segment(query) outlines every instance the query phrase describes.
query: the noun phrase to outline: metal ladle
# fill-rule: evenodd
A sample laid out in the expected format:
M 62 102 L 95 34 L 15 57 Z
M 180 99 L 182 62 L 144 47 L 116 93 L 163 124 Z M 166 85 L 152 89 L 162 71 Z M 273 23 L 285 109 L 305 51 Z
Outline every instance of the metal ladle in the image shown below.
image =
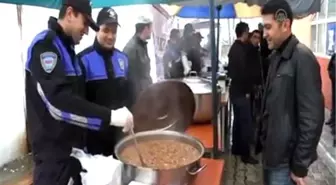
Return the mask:
M 141 166 L 145 167 L 147 166 L 140 152 L 140 150 L 138 146 L 138 144 L 134 131 L 133 126 L 130 130 L 130 133 L 132 137 L 135 147 L 137 153 L 139 157 L 141 164 Z M 166 127 L 161 129 L 156 129 L 159 130 L 167 130 L 172 127 L 176 124 L 178 120 L 177 119 L 173 121 L 171 121 L 173 122 Z M 165 115 L 157 118 L 157 120 L 162 120 L 167 118 L 168 116 L 168 114 Z
M 132 137 L 135 147 L 137 153 L 139 157 L 141 164 L 141 166 L 145 167 L 146 165 L 143 158 L 142 157 L 141 153 L 140 155 L 140 151 L 139 149 L 137 140 L 135 136 L 134 130 L 132 127 L 130 130 L 130 133 Z

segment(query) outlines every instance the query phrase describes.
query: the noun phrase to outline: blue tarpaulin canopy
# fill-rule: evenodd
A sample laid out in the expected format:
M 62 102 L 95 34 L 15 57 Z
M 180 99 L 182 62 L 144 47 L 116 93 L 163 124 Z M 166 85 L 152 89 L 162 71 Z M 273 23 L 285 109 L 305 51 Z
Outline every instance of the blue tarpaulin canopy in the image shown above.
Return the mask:
M 210 14 L 210 10 L 209 6 L 183 6 L 177 14 L 178 17 L 185 18 L 195 18 L 208 19 Z M 219 17 L 222 18 L 236 18 L 236 13 L 235 9 L 234 4 L 230 3 L 222 7 L 222 8 L 219 13 Z M 218 15 L 216 12 L 215 16 L 217 19 L 217 15 Z
M 177 3 L 182 1 L 184 0 L 92 0 L 92 7 L 95 8 L 99 8 L 113 6 L 129 5 L 140 4 L 167 4 L 168 2 L 171 4 Z M 44 7 L 49 8 L 59 8 L 62 3 L 62 0 L 0 0 L 0 2 L 5 3 L 23 5 L 28 5 Z
M 147 4 L 175 4 L 179 5 L 182 4 L 191 5 L 189 4 L 196 5 L 206 5 L 208 4 L 208 0 L 191 0 L 193 1 L 187 0 L 91 0 L 93 9 L 94 8 L 98 8 L 116 6 L 130 5 Z M 49 8 L 59 8 L 62 3 L 62 0 L 0 0 L 0 3 L 5 3 L 23 5 L 28 5 L 44 7 Z M 227 3 L 228 2 L 233 1 L 231 0 L 215 0 L 217 4 Z
M 147 4 L 173 4 L 187 6 L 194 5 L 189 8 L 187 8 L 189 12 L 197 10 L 201 10 L 198 12 L 202 12 L 204 18 L 205 16 L 205 12 L 208 11 L 208 19 L 209 17 L 209 8 L 205 8 L 207 6 L 195 8 L 194 6 L 204 5 L 208 5 L 208 0 L 91 0 L 93 8 L 100 8 L 108 6 L 120 6 L 124 5 Z M 317 12 L 320 8 L 320 0 L 287 0 L 291 6 L 293 10 L 294 14 L 300 15 L 303 14 L 308 14 Z M 0 3 L 5 3 L 23 5 L 28 5 L 44 7 L 49 8 L 59 8 L 62 3 L 62 0 L 0 0 Z M 227 18 L 234 15 L 232 10 L 235 9 L 231 6 L 235 6 L 234 3 L 241 2 L 245 3 L 249 5 L 262 5 L 268 0 L 215 0 L 216 5 L 222 4 L 223 5 L 227 5 L 222 12 L 222 18 Z
M 256 17 L 260 16 L 260 7 L 268 0 L 249 0 L 241 1 L 237 0 L 233 2 L 231 1 L 226 1 L 222 4 L 222 8 L 219 13 L 219 18 L 247 18 Z M 298 17 L 306 16 L 306 15 L 318 12 L 320 8 L 320 0 L 287 0 L 291 7 L 295 16 Z M 208 5 L 186 5 L 182 6 L 176 14 L 176 16 L 183 18 L 193 18 L 210 19 L 210 9 Z M 212 10 L 215 12 L 216 19 L 218 15 L 216 10 Z M 184 2 L 179 3 L 184 5 Z

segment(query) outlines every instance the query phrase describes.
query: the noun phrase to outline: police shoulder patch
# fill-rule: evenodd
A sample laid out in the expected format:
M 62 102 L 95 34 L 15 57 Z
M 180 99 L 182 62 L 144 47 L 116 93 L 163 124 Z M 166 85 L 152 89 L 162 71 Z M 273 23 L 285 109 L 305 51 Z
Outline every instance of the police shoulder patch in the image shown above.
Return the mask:
M 54 69 L 57 63 L 57 54 L 53 52 L 45 52 L 41 54 L 40 55 L 40 59 L 41 65 L 43 69 L 46 73 L 51 73 Z
M 121 57 L 117 59 L 119 60 L 118 61 L 120 69 L 123 71 L 125 70 L 125 62 Z

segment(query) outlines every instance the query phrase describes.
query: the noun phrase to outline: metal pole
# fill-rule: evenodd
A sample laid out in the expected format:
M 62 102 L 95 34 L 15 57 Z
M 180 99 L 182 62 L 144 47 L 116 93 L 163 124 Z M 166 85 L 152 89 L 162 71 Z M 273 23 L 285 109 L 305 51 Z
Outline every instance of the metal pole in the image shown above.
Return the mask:
M 212 111 L 212 115 L 213 135 L 213 157 L 217 157 L 216 156 L 218 149 L 218 132 L 217 123 L 218 103 L 217 80 L 217 75 L 218 61 L 217 63 L 218 58 L 216 54 L 216 50 L 215 29 L 215 9 L 214 0 L 209 0 L 210 16 L 210 31 L 211 51 L 211 56 L 212 76 L 212 106 L 213 104 Z
M 218 108 L 217 115 L 219 118 L 219 119 L 217 118 L 217 133 L 218 147 L 217 145 L 218 153 L 223 151 L 223 147 L 224 137 L 223 130 L 224 132 L 223 123 L 223 119 L 224 121 L 222 114 L 223 114 L 222 107 L 220 106 L 223 106 L 219 103 L 218 104 Z M 220 24 L 220 14 L 222 7 L 223 6 L 220 5 L 216 6 L 217 18 L 217 30 L 216 49 L 217 52 L 216 55 L 217 64 L 216 73 L 219 69 L 219 64 L 220 42 L 220 33 L 221 29 Z M 216 94 L 218 94 L 218 102 L 221 102 L 220 101 L 222 94 L 222 89 L 217 85 L 217 89 L 220 89 L 220 92 Z M 218 82 L 218 77 L 216 77 L 216 78 Z M 217 84 L 217 82 L 215 83 Z
M 220 36 L 220 12 L 222 8 L 221 4 L 220 6 L 219 4 L 216 8 L 217 12 L 217 37 L 216 42 L 217 46 L 216 47 L 217 51 L 216 55 L 217 53 L 217 59 L 219 56 L 219 52 L 220 52 L 219 50 L 220 46 L 219 48 Z

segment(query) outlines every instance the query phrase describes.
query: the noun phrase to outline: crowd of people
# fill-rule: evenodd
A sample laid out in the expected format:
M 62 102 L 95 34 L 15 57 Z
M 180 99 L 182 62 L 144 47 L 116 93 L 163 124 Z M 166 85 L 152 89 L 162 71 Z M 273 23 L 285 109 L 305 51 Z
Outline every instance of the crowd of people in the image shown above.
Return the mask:
M 242 157 L 242 161 L 248 163 L 256 164 L 259 162 L 251 156 L 249 141 L 251 141 L 253 128 L 252 100 L 258 98 L 258 90 L 261 89 L 262 81 L 261 63 L 259 51 L 259 45 L 261 37 L 260 31 L 256 30 L 250 33 L 248 24 L 244 22 L 241 22 L 237 24 L 235 31 L 237 38 L 232 45 L 228 54 L 229 59 L 228 72 L 228 76 L 232 79 L 230 89 L 230 99 L 233 105 L 234 114 L 233 133 L 233 138 L 232 153 L 235 155 L 239 155 Z M 253 95 L 256 97 L 251 97 Z
M 258 159 L 253 158 L 254 154 L 262 153 L 262 160 L 264 171 L 264 185 L 305 185 L 304 179 L 307 175 L 309 166 L 317 159 L 317 147 L 322 131 L 324 120 L 324 98 L 322 94 L 320 68 L 316 58 L 310 49 L 300 42 L 292 33 L 291 28 L 293 21 L 293 13 L 286 0 L 273 0 L 266 3 L 261 10 L 263 24 L 259 24 L 259 29 L 249 32 L 249 27 L 247 23 L 241 22 L 237 24 L 235 30 L 237 38 L 231 47 L 228 55 L 229 59 L 228 74 L 231 79 L 230 98 L 233 105 L 234 118 L 233 125 L 232 154 L 241 158 L 244 163 L 255 164 L 259 163 Z M 326 123 L 332 127 L 332 133 L 335 139 L 335 53 L 329 63 L 329 72 L 332 83 L 333 103 L 330 120 Z
M 140 17 L 135 26 L 136 32 L 121 52 L 115 45 L 119 23 L 117 13 L 110 7 L 103 8 L 99 13 L 96 22 L 91 18 L 92 8 L 89 0 L 64 0 L 60 9 L 58 18 L 50 17 L 47 28 L 35 36 L 29 47 L 26 65 L 26 94 L 27 132 L 35 164 L 33 178 L 33 185 L 50 185 L 81 184 L 80 174 L 83 170 L 78 159 L 71 156 L 73 147 L 81 148 L 91 154 L 114 155 L 114 146 L 123 133 L 133 128 L 132 106 L 140 93 L 153 83 L 150 74 L 150 60 L 147 49 L 147 41 L 152 35 L 152 21 L 145 17 Z M 322 130 L 324 119 L 324 102 L 321 90 L 320 69 L 314 54 L 291 33 L 293 14 L 286 0 L 273 0 L 267 2 L 262 9 L 263 25 L 257 30 L 250 32 L 248 24 L 242 22 L 237 25 L 235 30 L 237 38 L 230 49 L 229 56 L 228 76 L 232 79 L 230 94 L 234 112 L 232 153 L 240 157 L 244 163 L 257 164 L 257 159 L 253 158 L 251 146 L 255 145 L 255 153 L 263 152 L 264 185 L 288 185 L 292 184 L 303 185 L 309 165 L 317 159 L 316 149 Z M 181 78 L 193 71 L 200 73 L 204 68 L 204 59 L 210 51 L 201 47 L 202 34 L 196 32 L 191 24 L 187 24 L 184 28 L 182 36 L 179 30 L 173 29 L 163 58 L 166 78 Z M 89 26 L 97 33 L 91 45 L 78 54 L 75 53 L 74 48 L 88 32 Z M 335 92 L 335 54 L 329 68 Z M 335 109 L 333 109 L 329 124 L 335 133 Z M 336 96 L 333 92 L 333 103 Z
M 176 29 L 171 29 L 170 35 L 167 46 L 164 52 L 163 59 L 162 59 L 164 67 L 164 75 L 166 79 L 175 78 L 181 78 L 189 74 L 190 71 L 194 71 L 199 75 L 206 66 L 204 60 L 209 54 L 208 50 L 202 47 L 201 44 L 203 37 L 200 32 L 196 32 L 192 24 L 186 24 L 183 30 L 183 34 L 181 36 L 180 30 Z

